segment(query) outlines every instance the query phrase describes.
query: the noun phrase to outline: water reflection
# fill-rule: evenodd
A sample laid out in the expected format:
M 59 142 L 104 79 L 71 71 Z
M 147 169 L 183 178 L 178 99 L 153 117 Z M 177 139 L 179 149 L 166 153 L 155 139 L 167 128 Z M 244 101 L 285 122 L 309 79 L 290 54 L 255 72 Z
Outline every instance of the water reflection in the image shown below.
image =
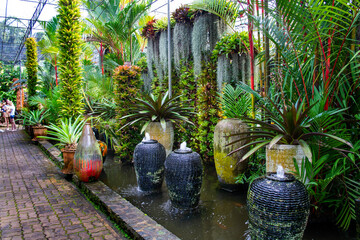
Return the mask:
M 109 156 L 104 164 L 104 169 L 100 179 L 102 181 L 160 224 L 183 240 L 217 240 L 248 239 L 246 235 L 248 228 L 247 222 L 248 218 L 246 206 L 246 189 L 238 192 L 231 193 L 220 189 L 214 169 L 207 169 L 204 173 L 199 207 L 191 211 L 180 210 L 172 207 L 168 196 L 166 187 L 164 182 L 160 193 L 148 194 L 147 192 L 143 192 L 137 187 L 135 171 L 132 165 L 119 163 Z M 311 227 L 306 230 L 304 239 L 308 240 L 313 239 L 345 239 L 344 236 L 335 230 L 329 231 L 328 225 L 327 228 L 314 230 Z

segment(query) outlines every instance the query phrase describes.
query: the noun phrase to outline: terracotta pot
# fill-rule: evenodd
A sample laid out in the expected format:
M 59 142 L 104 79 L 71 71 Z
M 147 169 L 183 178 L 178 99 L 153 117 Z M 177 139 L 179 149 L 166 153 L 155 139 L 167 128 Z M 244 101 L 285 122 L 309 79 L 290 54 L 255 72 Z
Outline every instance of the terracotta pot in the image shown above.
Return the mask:
M 174 139 L 174 130 L 172 122 L 166 122 L 166 129 L 162 129 L 160 122 L 152 122 L 146 127 L 145 132 L 149 133 L 151 139 L 157 140 L 157 141 L 165 147 L 166 152 L 166 156 L 168 156 L 171 152 L 173 147 Z
M 246 160 L 238 164 L 237 163 L 248 150 L 249 149 L 244 149 L 233 154 L 229 156 L 227 156 L 230 152 L 246 144 L 246 140 L 238 142 L 232 145 L 226 147 L 226 145 L 239 139 L 246 136 L 245 135 L 228 137 L 229 135 L 248 131 L 248 126 L 240 120 L 236 119 L 224 119 L 219 122 L 216 126 L 214 132 L 214 158 L 215 166 L 218 178 L 219 181 L 224 188 L 229 189 L 236 186 L 236 181 L 235 177 L 244 172 L 248 165 L 248 161 Z
M 301 168 L 302 162 L 305 157 L 305 155 L 300 145 L 290 145 L 280 144 L 282 145 L 274 144 L 271 149 L 269 149 L 269 145 L 266 146 L 266 172 L 276 172 L 277 170 L 278 165 L 281 165 L 286 173 L 291 173 L 296 171 L 293 159 L 295 158 L 300 171 L 301 171 Z
M 64 166 L 62 170 L 61 169 L 62 173 L 67 174 L 73 174 L 73 166 L 75 150 L 68 150 L 62 149 L 61 151 L 63 154 Z
M 32 126 L 34 138 L 33 137 L 33 141 L 45 140 L 46 139 L 36 138 L 39 136 L 46 136 L 47 134 L 47 128 L 43 126 Z

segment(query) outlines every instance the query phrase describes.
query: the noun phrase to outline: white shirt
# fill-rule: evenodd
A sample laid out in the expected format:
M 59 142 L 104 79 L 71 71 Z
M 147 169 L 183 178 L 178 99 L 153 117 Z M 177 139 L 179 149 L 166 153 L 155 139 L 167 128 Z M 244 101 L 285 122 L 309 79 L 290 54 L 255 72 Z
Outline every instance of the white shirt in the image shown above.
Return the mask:
M 11 110 L 10 115 L 15 115 L 15 106 L 7 105 L 6 104 L 6 108 L 9 110 L 10 109 Z

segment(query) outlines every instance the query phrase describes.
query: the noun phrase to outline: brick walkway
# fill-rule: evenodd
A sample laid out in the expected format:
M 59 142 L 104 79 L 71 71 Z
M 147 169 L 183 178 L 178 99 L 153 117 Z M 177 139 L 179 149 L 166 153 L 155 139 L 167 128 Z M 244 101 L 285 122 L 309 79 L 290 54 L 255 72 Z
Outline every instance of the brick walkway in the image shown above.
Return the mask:
M 93 206 L 79 193 L 75 187 L 60 176 L 57 169 L 51 161 L 42 153 L 38 147 L 31 143 L 29 138 L 24 131 L 0 133 L 0 239 L 54 239 L 58 240 L 65 239 L 123 239 L 125 238 L 114 230 L 111 225 L 103 215 L 97 212 Z

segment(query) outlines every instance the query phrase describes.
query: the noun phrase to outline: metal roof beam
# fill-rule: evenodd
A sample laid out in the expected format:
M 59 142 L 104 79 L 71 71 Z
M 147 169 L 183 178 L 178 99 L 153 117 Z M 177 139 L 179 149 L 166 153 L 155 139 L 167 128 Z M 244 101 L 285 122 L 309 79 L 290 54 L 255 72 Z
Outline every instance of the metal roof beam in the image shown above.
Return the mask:
M 16 64 L 17 61 L 24 46 L 25 42 L 27 38 L 31 33 L 32 30 L 42 11 L 48 0 L 39 0 L 39 3 L 36 9 L 35 10 L 33 15 L 29 22 L 29 24 L 23 38 L 18 50 L 16 56 L 14 60 L 14 64 Z

